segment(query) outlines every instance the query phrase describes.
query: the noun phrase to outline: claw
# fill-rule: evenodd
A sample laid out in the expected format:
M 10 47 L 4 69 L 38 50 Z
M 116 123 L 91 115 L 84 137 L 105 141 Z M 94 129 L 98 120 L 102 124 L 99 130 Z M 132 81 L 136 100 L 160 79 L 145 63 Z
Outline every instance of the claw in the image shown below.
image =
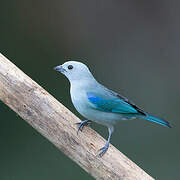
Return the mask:
M 102 152 L 99 153 L 99 155 L 101 158 L 107 151 L 109 147 L 109 144 L 106 144 L 105 146 L 98 150 Z
M 83 130 L 84 126 L 86 126 L 90 124 L 92 122 L 89 120 L 85 120 L 85 121 L 74 123 L 78 125 L 78 126 L 77 135 L 78 133 L 78 132 Z

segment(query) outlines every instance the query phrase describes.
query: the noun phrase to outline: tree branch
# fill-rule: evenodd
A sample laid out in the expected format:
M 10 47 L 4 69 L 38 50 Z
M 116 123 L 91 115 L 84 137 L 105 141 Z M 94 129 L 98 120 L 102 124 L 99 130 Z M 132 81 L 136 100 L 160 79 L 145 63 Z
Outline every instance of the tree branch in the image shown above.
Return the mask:
M 0 53 L 0 99 L 28 123 L 55 145 L 58 149 L 62 151 L 86 171 L 92 175 L 95 179 L 122 180 L 154 180 L 152 178 L 113 146 L 111 144 L 108 151 L 101 159 L 98 155 L 97 150 L 105 144 L 105 140 L 97 133 L 89 127 L 85 127 L 82 133 L 77 136 L 77 126 L 73 123 L 81 121 L 65 107 L 46 91 L 13 64 Z

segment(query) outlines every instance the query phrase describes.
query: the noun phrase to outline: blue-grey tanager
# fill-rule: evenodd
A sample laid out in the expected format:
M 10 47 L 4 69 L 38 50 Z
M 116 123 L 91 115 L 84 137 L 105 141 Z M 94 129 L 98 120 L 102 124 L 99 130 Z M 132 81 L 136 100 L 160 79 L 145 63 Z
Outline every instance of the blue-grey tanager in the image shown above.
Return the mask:
M 63 74 L 69 79 L 70 83 L 70 92 L 72 101 L 75 107 L 80 114 L 84 116 L 87 120 L 78 123 L 78 131 L 83 129 L 84 126 L 89 124 L 92 120 L 100 124 L 104 125 L 108 127 L 109 135 L 108 139 L 104 147 L 101 148 L 99 155 L 102 156 L 108 149 L 110 141 L 111 136 L 114 129 L 114 125 L 121 120 L 126 120 L 139 118 L 147 120 L 167 127 L 171 127 L 167 121 L 158 118 L 147 113 L 143 110 L 138 107 L 132 102 L 128 100 L 128 99 L 113 91 L 108 89 L 96 81 L 96 80 L 91 73 L 86 65 L 80 62 L 74 61 L 68 61 L 63 64 L 56 67 L 54 69 L 61 72 Z

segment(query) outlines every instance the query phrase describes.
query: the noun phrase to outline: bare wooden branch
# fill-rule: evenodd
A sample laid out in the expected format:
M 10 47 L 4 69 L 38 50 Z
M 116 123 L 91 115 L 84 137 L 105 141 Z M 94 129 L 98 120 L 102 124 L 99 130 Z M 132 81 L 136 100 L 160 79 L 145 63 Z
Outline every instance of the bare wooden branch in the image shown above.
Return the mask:
M 105 144 L 105 140 L 97 133 L 89 127 L 85 127 L 82 133 L 77 134 L 77 126 L 73 123 L 81 121 L 65 107 L 46 91 L 1 54 L 0 55 L 0 99 L 24 119 L 28 123 L 55 145 L 58 149 L 62 151 L 96 179 L 113 180 L 154 180 L 134 163 L 130 160 L 113 146 L 111 144 L 107 153 L 102 158 L 98 156 L 97 150 Z

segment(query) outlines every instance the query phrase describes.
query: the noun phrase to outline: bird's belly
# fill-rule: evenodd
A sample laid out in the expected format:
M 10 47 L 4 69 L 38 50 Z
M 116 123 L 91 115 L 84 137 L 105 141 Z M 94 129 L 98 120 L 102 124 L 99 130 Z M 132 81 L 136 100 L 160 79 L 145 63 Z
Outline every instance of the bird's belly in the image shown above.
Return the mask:
M 108 126 L 108 125 L 112 125 L 117 123 L 121 120 L 135 119 L 131 116 L 127 116 L 124 114 L 108 112 L 101 111 L 94 108 L 92 106 L 85 95 L 85 93 L 81 93 L 77 98 L 77 96 L 73 96 L 73 92 L 71 95 L 71 97 L 72 101 L 77 111 L 83 116 L 87 119 L 90 120 L 94 121 L 100 124 Z
M 100 124 L 107 125 L 112 125 L 117 123 L 121 120 L 124 120 L 133 119 L 132 115 L 131 117 L 126 116 L 122 114 L 107 112 L 105 112 L 93 109 L 91 109 L 85 112 L 83 112 L 85 117 L 90 120 L 94 121 Z
M 73 103 L 78 112 L 86 118 L 86 119 L 94 121 L 100 124 L 108 126 L 108 125 L 112 125 L 117 123 L 121 120 L 124 120 L 133 119 L 132 115 L 131 117 L 126 116 L 122 114 L 116 113 L 106 112 L 94 109 L 91 107 L 89 107 L 86 103 L 82 103 L 78 102 L 80 103 Z

